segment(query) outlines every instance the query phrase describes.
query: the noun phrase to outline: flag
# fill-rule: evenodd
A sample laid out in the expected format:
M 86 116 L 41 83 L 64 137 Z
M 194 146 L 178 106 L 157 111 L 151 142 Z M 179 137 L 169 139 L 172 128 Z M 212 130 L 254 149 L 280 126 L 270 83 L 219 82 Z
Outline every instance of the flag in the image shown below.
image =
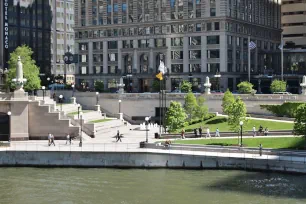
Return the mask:
M 256 48 L 256 44 L 252 41 L 250 41 L 249 45 L 249 49 L 252 50 Z
M 157 77 L 160 81 L 163 80 L 163 74 L 164 73 L 160 72 L 156 75 L 156 79 Z
M 277 47 L 281 50 L 282 50 L 284 46 L 283 40 L 280 45 Z
M 163 61 L 160 61 L 160 64 L 158 69 L 161 73 L 162 71 L 162 74 L 165 74 L 166 70 L 166 68 Z

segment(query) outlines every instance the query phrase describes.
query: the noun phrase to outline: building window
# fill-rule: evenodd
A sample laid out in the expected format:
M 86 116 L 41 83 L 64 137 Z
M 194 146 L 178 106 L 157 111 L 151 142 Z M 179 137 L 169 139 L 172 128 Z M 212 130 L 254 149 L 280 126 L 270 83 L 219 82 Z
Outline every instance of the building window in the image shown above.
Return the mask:
M 117 41 L 108 41 L 108 49 L 117 49 L 118 47 Z
M 110 66 L 108 66 L 108 73 L 112 74 L 116 74 L 118 70 L 118 66 L 112 65 Z
M 189 72 L 194 73 L 200 73 L 201 71 L 201 65 L 199 64 L 189 64 Z
M 86 51 L 84 50 L 88 50 L 88 44 L 86 43 L 79 43 L 79 50 Z
M 219 36 L 207 36 L 207 44 L 219 44 Z
M 93 54 L 93 62 L 102 62 L 103 60 L 103 54 Z
M 102 73 L 103 69 L 103 67 L 101 66 L 94 66 L 93 69 L 95 74 L 99 74 Z
M 141 48 L 145 48 L 149 47 L 149 40 L 138 40 L 138 47 Z
M 189 59 L 201 59 L 201 50 L 192 50 L 190 51 L 189 52 Z
M 207 58 L 220 58 L 220 54 L 219 50 L 208 50 L 207 53 Z
M 88 62 L 88 56 L 86 55 L 79 55 L 79 62 L 84 63 L 84 62 Z
M 211 64 L 207 64 L 207 72 L 214 73 L 218 73 L 220 70 L 220 64 L 218 63 L 209 63 Z
M 183 51 L 171 51 L 171 59 L 176 60 L 183 59 Z
M 108 56 L 108 61 L 112 61 L 110 62 L 114 61 L 118 61 L 118 53 L 109 53 Z
M 183 73 L 183 64 L 172 64 L 171 67 L 171 72 L 176 73 Z
M 81 74 L 88 74 L 88 67 L 84 66 L 82 66 L 81 69 Z
M 166 40 L 164 39 L 155 39 L 155 47 L 165 47 L 166 45 Z
M 175 47 L 176 46 L 183 46 L 183 38 L 181 37 L 177 38 L 171 38 L 171 46 Z
M 142 54 L 144 55 L 141 55 L 140 60 L 140 72 L 143 73 L 148 73 L 148 65 L 149 67 L 148 60 L 148 56 L 146 54 Z
M 212 23 L 207 23 L 207 31 L 211 31 L 212 29 Z
M 216 8 L 211 8 L 210 11 L 210 16 L 216 16 Z
M 227 72 L 233 72 L 232 67 L 232 63 L 228 63 L 227 70 Z
M 214 24 L 215 28 L 215 30 L 220 30 L 220 27 L 219 22 L 215 22 Z
M 194 37 L 189 37 L 189 45 L 195 45 L 193 46 L 200 45 L 201 45 L 201 36 L 198 36 Z
M 133 40 L 123 40 L 123 48 L 133 48 Z

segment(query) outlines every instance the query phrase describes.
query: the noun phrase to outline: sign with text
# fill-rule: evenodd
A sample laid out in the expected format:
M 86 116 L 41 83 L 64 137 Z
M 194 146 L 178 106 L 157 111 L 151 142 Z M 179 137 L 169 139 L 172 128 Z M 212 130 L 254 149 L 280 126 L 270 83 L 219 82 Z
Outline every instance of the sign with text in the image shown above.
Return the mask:
M 3 54 L 4 60 L 3 58 L 4 64 L 4 68 L 8 68 L 8 64 L 7 63 L 9 55 L 9 49 L 8 51 L 9 45 L 9 29 L 8 16 L 9 0 L 3 0 L 3 33 L 3 39 L 4 55 Z

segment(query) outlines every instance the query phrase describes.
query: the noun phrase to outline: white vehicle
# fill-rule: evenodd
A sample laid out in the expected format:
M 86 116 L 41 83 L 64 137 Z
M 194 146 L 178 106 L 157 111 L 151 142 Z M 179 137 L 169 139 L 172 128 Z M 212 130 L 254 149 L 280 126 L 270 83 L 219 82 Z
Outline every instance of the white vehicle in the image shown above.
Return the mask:
M 273 94 L 287 95 L 293 95 L 289 92 L 274 92 Z

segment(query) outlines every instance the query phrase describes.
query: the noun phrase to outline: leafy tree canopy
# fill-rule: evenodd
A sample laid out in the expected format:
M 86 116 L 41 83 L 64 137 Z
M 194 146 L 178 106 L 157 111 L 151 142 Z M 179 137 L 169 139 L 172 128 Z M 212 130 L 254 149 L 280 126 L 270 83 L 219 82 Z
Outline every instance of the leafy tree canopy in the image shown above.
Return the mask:
M 95 81 L 95 82 L 94 86 L 96 91 L 101 92 L 105 91 L 104 90 L 104 82 L 102 81 Z
M 195 113 L 198 106 L 196 97 L 195 96 L 192 92 L 189 92 L 185 97 L 185 101 L 184 108 L 186 112 L 189 117 L 190 120 L 192 120 L 192 118 Z
M 168 110 L 166 113 L 166 125 L 169 129 L 169 131 L 172 131 L 184 127 L 185 121 L 187 117 L 187 116 L 181 104 L 181 103 L 173 101 L 172 101 Z
M 41 81 L 39 77 L 39 67 L 36 66 L 36 62 L 32 58 L 33 50 L 32 52 L 31 48 L 25 45 L 23 45 L 16 48 L 15 51 L 10 54 L 10 58 L 8 62 L 9 68 L 8 78 L 7 81 L 6 86 L 7 86 L 12 89 L 15 89 L 15 85 L 12 81 L 12 79 L 16 78 L 16 69 L 18 58 L 19 55 L 21 57 L 21 61 L 23 65 L 23 75 L 27 80 L 27 81 L 24 85 L 25 92 L 26 91 L 32 91 L 41 87 Z
M 192 91 L 192 84 L 189 82 L 185 80 L 183 82 L 182 80 L 181 87 L 181 92 L 186 93 L 188 93 Z
M 225 114 L 228 114 L 228 108 L 231 104 L 235 102 L 235 99 L 233 94 L 231 94 L 233 93 L 228 90 L 230 89 L 227 89 L 227 90 L 224 94 L 222 101 L 222 105 L 223 111 Z
M 195 113 L 195 117 L 196 117 L 201 120 L 203 120 L 208 114 L 208 108 L 205 104 L 205 98 L 203 96 L 199 96 L 197 99 L 197 107 Z
M 301 104 L 298 108 L 296 112 L 296 116 L 294 124 L 294 133 L 297 135 L 301 135 L 306 136 L 306 104 Z
M 249 83 L 251 82 L 244 81 L 242 82 L 237 85 L 239 93 L 244 94 L 248 94 L 252 93 L 253 89 L 253 84 Z
M 231 104 L 230 104 L 227 111 L 228 111 L 228 125 L 229 125 L 231 130 L 237 132 L 240 130 L 240 121 L 247 122 L 246 119 L 246 115 L 247 111 L 245 103 L 242 101 L 240 97 L 239 97 Z

